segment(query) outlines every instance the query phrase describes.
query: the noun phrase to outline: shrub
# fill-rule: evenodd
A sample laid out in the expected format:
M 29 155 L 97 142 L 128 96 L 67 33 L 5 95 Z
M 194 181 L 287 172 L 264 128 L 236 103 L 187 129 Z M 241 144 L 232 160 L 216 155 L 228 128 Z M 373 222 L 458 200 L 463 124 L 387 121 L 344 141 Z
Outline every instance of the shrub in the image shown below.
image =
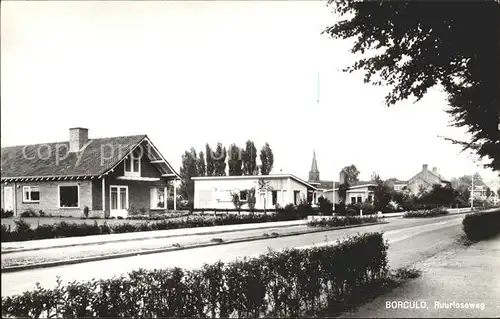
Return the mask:
M 15 225 L 15 229 L 14 232 L 16 237 L 21 238 L 21 240 L 29 240 L 33 239 L 34 233 L 34 231 L 33 231 L 28 223 L 21 219 L 20 220 L 16 220 L 14 221 Z
M 8 242 L 12 236 L 12 231 L 11 233 L 10 225 L 6 225 L 5 224 L 1 225 L 1 241 L 4 242 Z
M 35 211 L 30 208 L 25 211 L 21 213 L 21 217 L 37 217 L 37 215 Z
M 333 203 L 331 203 L 328 199 L 321 196 L 318 198 L 319 206 L 319 210 L 322 215 L 332 215 L 333 211 Z
M 175 229 L 184 228 L 205 227 L 223 225 L 231 225 L 280 221 L 297 220 L 299 216 L 296 207 L 292 205 L 288 205 L 282 210 L 278 210 L 277 214 L 267 215 L 247 215 L 237 216 L 233 215 L 219 216 L 212 219 L 206 219 L 202 217 L 192 217 L 188 216 L 185 220 L 170 220 L 159 217 L 157 221 L 138 224 L 119 224 L 108 226 L 106 232 L 98 231 L 94 228 L 88 226 L 88 224 L 81 224 L 61 222 L 47 226 L 38 234 L 35 228 L 36 238 L 31 238 L 24 235 L 22 236 L 12 231 L 5 237 L 7 241 L 21 241 L 35 239 L 82 236 L 113 233 L 120 233 L 146 231 Z M 158 217 L 145 216 L 144 220 L 153 220 Z M 97 215 L 88 219 L 100 219 Z M 65 231 L 59 230 L 60 225 Z
M 339 217 L 335 216 L 331 218 L 327 218 L 312 220 L 307 223 L 308 226 L 313 227 L 337 227 L 353 225 L 358 225 L 366 223 L 373 223 L 379 221 L 378 217 L 374 216 L 366 216 L 361 217 L 357 216 L 353 216 Z
M 345 215 L 346 208 L 345 203 L 341 202 L 343 203 L 334 204 L 334 211 L 336 215 Z
M 12 210 L 6 210 L 2 208 L 1 207 L 0 213 L 1 211 L 1 218 L 6 218 L 13 217 L 14 213 Z
M 303 202 L 298 205 L 297 208 L 298 217 L 301 219 L 307 218 L 307 216 L 314 215 L 314 212 L 312 207 L 310 203 L 307 203 Z
M 446 215 L 449 213 L 445 208 L 441 207 L 437 207 L 430 210 L 423 210 L 407 212 L 402 216 L 405 218 L 424 218 L 442 216 Z
M 478 241 L 490 238 L 500 234 L 500 209 L 489 212 L 479 212 L 475 213 L 467 214 L 462 221 L 463 229 L 468 239 L 472 241 Z
M 352 207 L 350 207 L 345 210 L 344 216 L 355 216 L 359 215 L 359 213 L 356 208 Z
M 297 208 L 295 205 L 291 204 L 287 204 L 284 208 L 278 208 L 274 217 L 276 221 L 284 221 L 298 219 L 298 213 Z
M 85 206 L 83 210 L 83 215 L 84 213 L 85 218 L 88 218 L 89 214 L 89 207 L 87 206 Z
M 48 317 L 65 318 L 88 317 L 139 317 L 143 318 L 180 317 L 214 318 L 243 317 L 310 317 L 322 309 L 343 310 L 348 304 L 367 296 L 366 291 L 370 287 L 379 286 L 388 276 L 387 248 L 381 233 L 369 233 L 349 238 L 341 243 L 305 249 L 289 249 L 279 252 L 272 251 L 255 258 L 238 260 L 228 263 L 219 262 L 193 270 L 177 268 L 148 270 L 140 269 L 119 277 L 83 282 L 73 282 L 62 287 L 60 280 L 54 289 L 44 289 L 39 286 L 20 295 L 2 297 L 2 317 Z
M 361 205 L 360 209 L 362 209 L 363 213 L 363 215 L 368 215 L 375 214 L 376 212 L 375 205 L 374 207 L 373 203 L 367 202 L 366 201 Z

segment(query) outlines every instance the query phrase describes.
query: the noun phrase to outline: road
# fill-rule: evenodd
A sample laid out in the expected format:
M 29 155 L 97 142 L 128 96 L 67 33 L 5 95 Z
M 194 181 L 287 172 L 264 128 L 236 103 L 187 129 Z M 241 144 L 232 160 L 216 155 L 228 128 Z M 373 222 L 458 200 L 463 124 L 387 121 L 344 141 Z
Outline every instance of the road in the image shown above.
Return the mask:
M 453 246 L 461 233 L 461 222 L 464 215 L 455 215 L 429 219 L 405 219 L 399 218 L 391 220 L 390 223 L 340 230 L 329 231 L 304 235 L 270 239 L 209 247 L 130 257 L 92 262 L 38 269 L 2 274 L 2 296 L 17 294 L 33 288 L 36 282 L 40 283 L 43 288 L 50 288 L 55 286 L 57 276 L 60 276 L 63 282 L 89 280 L 93 278 L 108 278 L 142 268 L 149 269 L 170 267 L 197 268 L 206 263 L 212 263 L 218 260 L 227 262 L 239 257 L 254 256 L 267 252 L 268 248 L 278 250 L 292 247 L 303 248 L 313 245 L 321 245 L 360 232 L 384 232 L 384 237 L 389 241 L 390 247 L 388 253 L 391 268 L 395 268 L 408 265 L 427 259 L 448 248 Z

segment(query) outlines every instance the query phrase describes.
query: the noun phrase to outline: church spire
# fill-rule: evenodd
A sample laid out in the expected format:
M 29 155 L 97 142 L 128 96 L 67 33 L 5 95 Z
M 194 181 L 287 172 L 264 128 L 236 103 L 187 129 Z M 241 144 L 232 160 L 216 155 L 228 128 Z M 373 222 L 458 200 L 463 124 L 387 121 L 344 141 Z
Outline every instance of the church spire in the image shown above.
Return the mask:
M 320 180 L 320 174 L 317 165 L 317 163 L 315 151 L 313 151 L 313 158 L 310 172 L 309 173 L 309 181 L 312 182 L 319 182 Z

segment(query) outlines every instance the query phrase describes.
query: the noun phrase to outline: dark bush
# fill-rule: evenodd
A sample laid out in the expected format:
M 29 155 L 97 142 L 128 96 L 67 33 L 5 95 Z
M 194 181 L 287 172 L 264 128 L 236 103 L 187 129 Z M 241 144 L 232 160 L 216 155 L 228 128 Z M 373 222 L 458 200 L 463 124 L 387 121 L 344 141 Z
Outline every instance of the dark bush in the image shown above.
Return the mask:
M 6 210 L 2 208 L 1 209 L 1 218 L 6 218 L 13 217 L 14 213 L 12 210 Z
M 22 241 L 34 239 L 34 231 L 33 231 L 28 223 L 21 219 L 19 220 L 15 220 L 14 222 L 16 226 L 14 231 L 15 237 L 20 238 Z
M 87 206 L 85 206 L 83 210 L 83 215 L 84 213 L 85 218 L 88 218 L 89 214 L 89 207 Z
M 273 317 L 277 318 L 298 317 L 310 317 L 322 310 L 341 311 L 354 301 L 363 300 L 369 287 L 377 286 L 384 282 L 388 276 L 387 248 L 381 233 L 368 233 L 352 237 L 340 243 L 306 249 L 289 249 L 278 252 L 271 251 L 256 258 L 238 260 L 228 263 L 218 262 L 193 271 L 178 268 L 149 270 L 140 269 L 121 277 L 83 282 L 72 282 L 63 287 L 60 280 L 55 288 L 46 290 L 38 286 L 33 290 L 14 296 L 2 297 L 2 317 L 28 317 L 33 318 L 46 317 L 65 318 L 88 317 L 114 317 L 166 318 L 171 317 L 223 318 L 234 317 L 243 318 Z
M 346 208 L 345 203 L 337 203 L 335 204 L 334 205 L 334 213 L 341 216 L 345 215 Z
M 344 216 L 357 216 L 359 215 L 359 211 L 355 208 L 354 207 L 350 207 L 345 210 Z
M 422 210 L 406 212 L 403 216 L 405 218 L 423 218 L 434 217 L 443 216 L 449 214 L 448 210 L 442 207 L 438 207 L 430 210 Z
M 358 225 L 366 223 L 373 223 L 379 221 L 378 217 L 374 216 L 362 216 L 364 217 L 357 216 L 353 216 L 339 217 L 335 216 L 331 218 L 318 219 L 314 220 L 308 222 L 307 225 L 313 227 L 337 227 L 353 225 Z
M 488 212 L 480 212 L 468 214 L 464 217 L 462 224 L 463 226 L 463 230 L 469 240 L 474 241 L 479 241 L 485 239 L 491 238 L 499 234 L 500 234 L 500 209 Z
M 360 209 L 362 209 L 363 213 L 363 215 L 370 215 L 375 214 L 377 213 L 374 205 L 372 204 L 374 203 L 365 202 L 361 205 Z
M 2 242 L 6 242 L 11 241 L 12 234 L 10 230 L 10 226 L 4 225 L 5 224 L 1 225 L 1 240 Z
M 46 217 L 46 215 L 44 211 L 43 210 L 39 210 L 38 215 L 40 217 Z
M 35 211 L 31 209 L 27 209 L 27 210 L 21 213 L 21 217 L 37 217 L 37 215 Z
M 307 216 L 314 215 L 314 212 L 312 207 L 310 203 L 300 203 L 297 207 L 297 208 L 298 217 L 301 219 L 307 218 Z
M 321 196 L 318 199 L 319 206 L 319 210 L 322 215 L 332 215 L 333 213 L 333 203 L 331 203 L 328 199 Z
M 277 213 L 263 215 L 229 215 L 219 216 L 212 219 L 208 219 L 201 217 L 193 217 L 189 216 L 184 220 L 177 220 L 159 219 L 154 222 L 147 222 L 139 224 L 117 224 L 104 228 L 87 224 L 82 224 L 62 222 L 44 226 L 40 231 L 34 230 L 34 236 L 22 235 L 10 230 L 10 234 L 6 236 L 4 241 L 21 241 L 33 239 L 38 239 L 82 236 L 103 234 L 145 231 L 162 230 L 185 228 L 204 227 L 223 225 L 230 225 L 269 222 L 296 220 L 300 218 L 297 207 L 293 205 L 288 205 L 284 209 L 280 209 Z M 304 205 L 302 208 L 302 214 L 306 214 L 311 210 L 310 205 Z M 100 219 L 97 215 L 88 219 Z M 155 217 L 150 218 L 143 217 L 147 220 L 154 220 Z

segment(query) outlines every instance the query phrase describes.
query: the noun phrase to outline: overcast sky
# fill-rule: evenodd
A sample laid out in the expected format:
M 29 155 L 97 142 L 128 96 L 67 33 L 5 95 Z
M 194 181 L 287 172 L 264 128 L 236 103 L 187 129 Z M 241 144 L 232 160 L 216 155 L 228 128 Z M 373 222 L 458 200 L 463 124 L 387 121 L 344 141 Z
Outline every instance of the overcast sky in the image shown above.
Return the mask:
M 412 99 L 387 109 L 383 102 L 388 89 L 363 83 L 362 73 L 348 74 L 339 71 L 355 59 L 349 52 L 350 42 L 331 39 L 320 32 L 337 19 L 322 1 L 148 2 L 133 1 L 75 2 L 3 1 L 1 13 L 1 146 L 63 141 L 68 140 L 68 127 L 80 126 L 89 128 L 90 138 L 139 134 L 147 134 L 175 168 L 179 169 L 182 153 L 192 146 L 204 151 L 206 141 L 214 146 L 219 141 L 227 146 L 233 143 L 243 146 L 247 139 L 252 139 L 258 148 L 269 141 L 275 155 L 275 172 L 291 173 L 306 179 L 311 165 L 312 153 L 316 150 L 321 179 L 338 179 L 338 171 L 344 166 L 355 164 L 361 172 L 361 179 L 368 179 L 373 171 L 386 178 L 408 179 L 420 171 L 422 164 L 438 167 L 443 175 L 450 178 L 477 171 L 487 179 L 498 179 L 497 174 L 483 169 L 459 148 L 437 137 L 441 135 L 466 139 L 463 130 L 447 127 L 450 119 L 444 111 L 447 106 L 444 94 L 437 88 L 416 104 Z M 320 76 L 319 104 L 317 100 L 317 72 Z

